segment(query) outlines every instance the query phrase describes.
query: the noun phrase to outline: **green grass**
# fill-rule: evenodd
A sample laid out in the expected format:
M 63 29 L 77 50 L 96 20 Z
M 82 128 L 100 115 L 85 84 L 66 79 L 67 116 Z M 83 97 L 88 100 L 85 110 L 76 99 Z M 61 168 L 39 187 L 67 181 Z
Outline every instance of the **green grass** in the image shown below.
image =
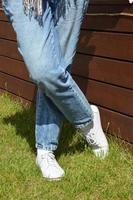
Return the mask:
M 60 164 L 64 169 L 66 174 L 63 180 L 56 182 L 49 182 L 44 179 L 35 164 L 35 158 L 36 154 L 35 147 L 34 129 L 35 121 L 35 108 L 31 107 L 23 106 L 20 102 L 12 100 L 9 95 L 0 95 L 0 199 L 5 200 L 71 200 L 133 200 L 133 157 L 130 151 L 121 145 L 121 142 L 115 138 L 109 137 L 110 151 L 109 156 L 104 160 L 100 160 L 93 155 L 84 140 L 78 135 L 70 124 L 66 121 L 61 132 L 59 147 L 56 153 L 57 154 L 57 158 Z

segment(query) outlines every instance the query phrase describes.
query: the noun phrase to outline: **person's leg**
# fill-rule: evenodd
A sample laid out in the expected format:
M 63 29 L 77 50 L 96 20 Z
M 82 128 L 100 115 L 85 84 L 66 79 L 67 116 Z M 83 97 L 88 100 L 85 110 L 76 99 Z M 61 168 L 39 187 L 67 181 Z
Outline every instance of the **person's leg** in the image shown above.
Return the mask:
M 59 136 L 60 131 L 63 124 L 64 116 L 51 100 L 49 97 L 47 97 L 43 90 L 44 89 L 42 89 L 38 87 L 37 89 L 36 102 L 36 119 L 35 126 L 36 148 L 48 150 L 56 150 L 58 146 Z
M 68 67 L 65 70 L 69 71 L 69 74 L 71 70 L 71 66 L 74 55 L 76 51 L 76 45 L 78 40 L 78 36 L 80 32 L 81 23 L 89 2 L 88 0 L 85 0 L 82 7 L 78 5 L 81 0 L 77 0 L 77 3 L 71 0 L 71 2 L 67 0 L 66 3 L 62 4 L 62 0 L 58 0 L 58 2 L 50 0 L 50 4 L 51 10 L 54 17 L 54 25 L 56 29 L 59 36 L 59 41 L 61 48 L 62 54 L 64 58 L 66 63 L 68 63 Z M 54 150 L 58 147 L 58 143 L 59 135 L 63 122 L 64 116 L 48 97 L 47 97 L 42 89 L 38 87 L 37 93 L 36 110 L 36 125 L 35 129 L 36 141 L 36 147 L 38 148 L 42 148 L 46 149 L 49 148 Z M 71 3 L 68 8 L 68 3 Z M 77 35 L 75 38 L 75 34 Z M 66 16 L 68 15 L 69 17 Z
M 71 71 L 70 67 L 73 61 L 74 56 L 76 52 L 76 46 L 78 41 L 80 30 L 81 25 L 83 20 L 83 18 L 86 13 L 89 1 L 90 0 L 51 0 L 51 5 L 54 17 L 54 21 L 56 30 L 57 30 L 59 37 L 60 44 L 63 56 L 65 61 L 69 66 L 69 71 Z M 89 126 L 84 126 L 83 128 L 79 128 L 80 133 L 82 133 L 82 134 L 88 143 L 90 145 L 93 152 L 96 156 L 103 158 L 107 155 L 108 151 L 108 143 L 102 128 L 99 109 L 96 105 L 91 105 L 91 108 L 93 112 L 93 123 L 90 123 Z M 61 3 L 65 1 L 65 4 Z

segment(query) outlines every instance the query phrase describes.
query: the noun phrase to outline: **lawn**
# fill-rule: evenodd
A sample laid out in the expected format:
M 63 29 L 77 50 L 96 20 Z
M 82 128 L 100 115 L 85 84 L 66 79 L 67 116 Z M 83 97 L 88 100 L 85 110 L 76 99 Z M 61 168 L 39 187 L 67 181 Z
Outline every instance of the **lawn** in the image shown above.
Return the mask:
M 108 137 L 110 148 L 109 156 L 104 160 L 100 160 L 94 156 L 84 140 L 76 133 L 71 124 L 65 121 L 61 133 L 59 146 L 56 153 L 58 161 L 65 171 L 66 174 L 63 180 L 54 182 L 49 182 L 42 178 L 39 170 L 35 164 L 36 151 L 34 143 L 35 143 L 34 131 L 35 117 L 35 107 L 23 106 L 20 102 L 12 100 L 9 95 L 0 95 L 0 199 L 5 200 L 71 200 L 133 200 L 133 156 L 130 150 L 124 147 L 119 140 L 113 137 Z

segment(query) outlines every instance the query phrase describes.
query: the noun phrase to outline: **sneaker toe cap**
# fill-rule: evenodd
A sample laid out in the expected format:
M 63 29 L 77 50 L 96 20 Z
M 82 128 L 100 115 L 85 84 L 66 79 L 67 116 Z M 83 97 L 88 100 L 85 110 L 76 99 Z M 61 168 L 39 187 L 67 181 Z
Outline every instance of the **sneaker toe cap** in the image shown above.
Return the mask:
M 43 171 L 43 175 L 45 178 L 54 179 L 58 179 L 63 177 L 64 175 L 65 174 L 63 169 L 57 169 L 56 167 L 54 168 L 49 167 L 49 168 L 46 169 L 48 170 Z
M 107 146 L 100 148 L 96 148 L 92 149 L 92 150 L 96 157 L 98 157 L 102 159 L 103 159 L 107 156 L 109 151 L 109 147 Z

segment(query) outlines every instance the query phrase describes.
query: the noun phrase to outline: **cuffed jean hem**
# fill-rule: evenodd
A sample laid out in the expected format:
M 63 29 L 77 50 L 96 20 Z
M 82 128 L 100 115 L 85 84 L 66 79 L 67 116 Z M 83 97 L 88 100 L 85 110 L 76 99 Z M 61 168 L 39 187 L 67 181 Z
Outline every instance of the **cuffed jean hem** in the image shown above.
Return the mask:
M 54 151 L 58 148 L 57 147 L 56 145 L 52 145 L 46 146 L 48 145 L 42 145 L 36 144 L 36 146 L 34 146 L 38 149 L 41 149 L 50 151 Z
M 90 130 L 93 126 L 93 116 L 92 119 L 89 121 L 81 124 L 75 125 L 74 126 L 77 130 L 79 132 L 85 132 Z

